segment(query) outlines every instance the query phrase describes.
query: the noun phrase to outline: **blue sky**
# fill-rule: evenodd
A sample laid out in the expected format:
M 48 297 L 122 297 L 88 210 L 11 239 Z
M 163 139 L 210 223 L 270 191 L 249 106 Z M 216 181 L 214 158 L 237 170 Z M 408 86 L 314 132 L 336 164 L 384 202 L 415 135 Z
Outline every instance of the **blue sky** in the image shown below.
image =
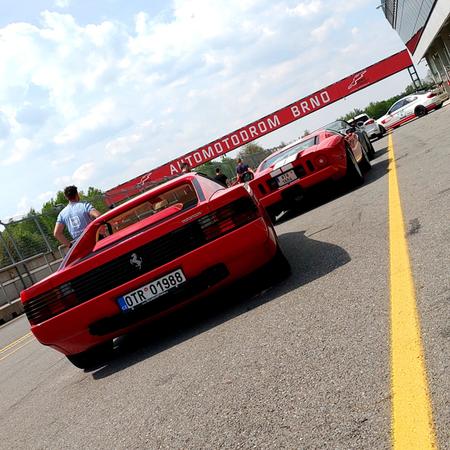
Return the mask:
M 38 208 L 68 184 L 76 184 L 81 190 L 91 186 L 108 189 L 290 103 L 404 48 L 398 36 L 389 26 L 375 0 L 188 0 L 163 1 L 78 0 L 18 0 L 0 3 L 0 173 L 2 181 L 0 221 L 25 213 L 32 207 Z M 308 129 L 314 129 L 353 109 L 398 93 L 410 82 L 406 72 L 397 75 L 288 126 L 261 139 L 258 143 L 267 147 L 292 140 Z

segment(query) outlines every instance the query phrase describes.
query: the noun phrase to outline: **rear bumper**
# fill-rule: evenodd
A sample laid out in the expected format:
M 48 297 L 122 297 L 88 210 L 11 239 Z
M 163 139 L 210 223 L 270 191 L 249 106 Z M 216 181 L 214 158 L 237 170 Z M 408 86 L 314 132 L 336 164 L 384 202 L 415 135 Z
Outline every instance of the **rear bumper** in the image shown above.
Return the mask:
M 286 195 L 288 191 L 293 189 L 294 186 L 300 187 L 302 190 L 306 190 L 318 184 L 331 179 L 333 180 L 337 180 L 345 176 L 346 170 L 346 161 L 344 157 L 339 164 L 330 165 L 322 169 L 308 175 L 278 189 L 260 199 L 261 204 L 266 208 L 269 208 L 277 204 L 284 204 L 289 203 L 289 195 Z
M 52 347 L 65 354 L 77 354 L 96 345 L 128 332 L 135 328 L 169 313 L 184 304 L 211 294 L 222 287 L 244 277 L 269 262 L 275 255 L 277 248 L 277 239 L 273 228 L 268 226 L 262 217 L 180 257 L 128 283 L 96 297 L 40 324 L 31 327 L 32 332 L 41 343 Z M 117 298 L 177 268 L 181 267 L 188 281 L 177 290 L 166 294 L 130 312 L 122 313 L 117 303 Z
M 380 129 L 378 125 L 369 125 L 371 126 L 366 126 L 365 129 L 366 132 L 370 139 L 378 136 L 380 133 Z

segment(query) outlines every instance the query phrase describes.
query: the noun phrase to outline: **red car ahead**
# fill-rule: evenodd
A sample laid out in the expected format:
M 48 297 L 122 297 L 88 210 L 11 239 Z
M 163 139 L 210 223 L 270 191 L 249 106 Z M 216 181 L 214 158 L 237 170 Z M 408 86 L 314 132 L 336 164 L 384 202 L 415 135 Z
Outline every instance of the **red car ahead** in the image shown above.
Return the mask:
M 209 178 L 190 172 L 167 182 L 105 213 L 90 224 L 71 249 L 57 272 L 22 292 L 21 297 L 33 333 L 40 342 L 62 352 L 76 367 L 85 368 L 91 366 L 102 352 L 112 347 L 112 339 L 165 314 L 184 304 L 213 292 L 269 263 L 288 269 L 288 264 L 280 250 L 275 232 L 264 210 L 243 185 L 227 189 Z
M 345 121 L 335 121 L 324 129 L 312 133 L 272 154 L 264 160 L 256 170 L 255 178 L 250 182 L 250 186 L 273 221 L 284 210 L 301 201 L 306 190 L 311 187 L 327 180 L 339 180 L 346 177 L 353 185 L 363 184 L 364 178 L 363 172 L 371 168 L 366 149 L 361 142 L 356 130 Z

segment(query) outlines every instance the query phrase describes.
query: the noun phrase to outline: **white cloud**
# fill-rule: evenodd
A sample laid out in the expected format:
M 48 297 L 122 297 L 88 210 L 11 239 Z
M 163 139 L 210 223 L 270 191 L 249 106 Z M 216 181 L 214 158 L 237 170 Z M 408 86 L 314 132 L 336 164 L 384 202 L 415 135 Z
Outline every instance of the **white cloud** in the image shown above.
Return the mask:
M 122 154 L 132 152 L 133 146 L 142 140 L 142 135 L 137 133 L 127 136 L 123 136 L 116 139 L 107 143 L 105 147 L 106 151 L 110 156 L 114 156 L 118 154 Z
M 55 194 L 53 191 L 47 191 L 42 193 L 37 196 L 38 200 L 43 204 L 51 199 Z
M 80 117 L 68 125 L 59 133 L 55 136 L 53 140 L 55 144 L 65 144 L 70 143 L 78 139 L 87 131 L 94 131 L 102 127 L 110 125 L 112 121 L 115 122 L 115 105 L 113 99 L 109 99 L 102 101 L 93 107 L 91 109 L 86 115 Z
M 70 153 L 62 156 L 59 158 L 55 159 L 51 161 L 51 164 L 53 168 L 58 168 L 61 166 L 65 165 L 71 161 L 73 161 L 74 160 L 76 156 L 74 153 Z
M 55 6 L 59 7 L 60 8 L 66 8 L 70 5 L 71 1 L 72 0 L 55 0 Z
M 345 55 L 351 55 L 358 51 L 359 47 L 360 49 L 360 44 L 358 43 L 352 43 L 347 46 L 340 49 L 340 53 L 344 54 Z
M 21 197 L 17 204 L 17 208 L 15 214 L 13 215 L 17 216 L 22 215 L 29 211 L 31 207 L 31 203 L 29 198 L 26 196 L 22 196 L 24 197 Z
M 57 177 L 54 183 L 60 188 L 68 185 L 73 184 L 77 186 L 81 189 L 88 186 L 88 184 L 94 181 L 94 176 L 96 172 L 96 165 L 92 162 L 86 162 L 74 170 L 74 172 L 70 175 L 68 175 Z
M 387 23 L 379 14 L 366 27 L 360 18 L 374 11 L 370 0 L 290 0 L 271 1 L 267 0 L 176 0 L 148 13 L 140 12 L 127 2 L 126 14 L 122 14 L 123 2 L 117 2 L 117 13 L 112 15 L 109 0 L 98 0 L 79 16 L 58 12 L 44 11 L 38 23 L 16 22 L 0 28 L 0 147 L 1 165 L 14 165 L 14 170 L 1 171 L 2 183 L 15 185 L 18 171 L 23 175 L 21 184 L 14 189 L 17 195 L 0 204 L 0 217 L 15 211 L 18 198 L 23 198 L 38 185 L 44 193 L 71 183 L 85 187 L 89 184 L 106 189 L 200 146 L 376 61 L 400 49 L 401 43 Z M 294 126 L 281 129 L 261 142 L 269 145 L 298 136 Z M 355 35 L 358 42 L 365 42 L 364 51 L 354 52 Z M 314 128 L 306 119 L 300 127 Z M 70 7 L 69 2 L 61 2 L 58 7 Z M 321 120 L 317 112 L 311 122 Z M 351 58 L 341 55 L 342 48 Z M 40 200 L 33 196 L 34 207 Z
M 74 182 L 80 184 L 85 184 L 85 182 L 92 180 L 95 173 L 96 167 L 95 169 L 95 164 L 91 162 L 89 162 L 82 165 L 78 168 L 74 172 L 72 177 Z
M 14 143 L 13 149 L 10 152 L 9 156 L 2 160 L 1 165 L 8 166 L 22 161 L 29 156 L 29 155 L 33 150 L 34 147 L 32 142 L 26 138 L 18 138 Z
M 339 28 L 340 28 L 343 23 L 342 19 L 338 17 L 329 17 L 318 27 L 314 28 L 311 32 L 311 34 L 316 41 L 320 43 L 324 41 L 329 35 Z
M 290 15 L 302 17 L 306 17 L 314 15 L 321 11 L 323 7 L 321 0 L 312 0 L 308 2 L 302 2 L 298 4 L 292 8 L 288 8 L 287 10 Z

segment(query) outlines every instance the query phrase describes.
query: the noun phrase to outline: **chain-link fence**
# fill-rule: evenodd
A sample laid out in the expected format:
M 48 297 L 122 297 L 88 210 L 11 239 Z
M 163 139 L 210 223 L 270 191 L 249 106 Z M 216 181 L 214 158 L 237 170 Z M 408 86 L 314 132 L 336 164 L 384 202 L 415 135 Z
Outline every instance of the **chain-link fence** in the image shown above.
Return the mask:
M 58 246 L 58 242 L 54 239 L 50 221 L 44 216 L 33 215 L 16 221 L 11 221 L 7 223 L 1 223 L 4 229 L 0 233 L 0 268 L 7 265 L 13 264 L 40 253 L 47 253 L 57 250 Z
M 65 251 L 53 235 L 57 215 L 64 205 L 59 205 L 55 207 L 51 207 L 49 212 L 45 214 L 39 214 L 32 212 L 23 217 L 11 219 L 6 222 L 0 220 L 0 307 L 6 303 L 10 304 L 19 297 L 21 291 L 54 272 L 58 267 Z M 107 210 L 103 197 L 87 199 L 95 204 L 96 209 Z

